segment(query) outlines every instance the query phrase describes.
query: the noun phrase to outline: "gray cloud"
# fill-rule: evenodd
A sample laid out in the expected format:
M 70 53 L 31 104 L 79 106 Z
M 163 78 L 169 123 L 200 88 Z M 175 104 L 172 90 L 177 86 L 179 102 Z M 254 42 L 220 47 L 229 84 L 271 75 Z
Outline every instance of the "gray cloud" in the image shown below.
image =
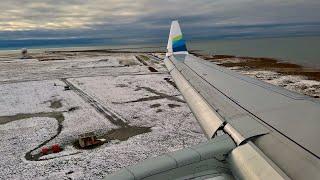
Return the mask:
M 270 0 L 266 1 L 246 0 L 166 0 L 67 0 L 16 0 L 4 1 L 0 3 L 0 39 L 5 40 L 15 39 L 78 38 L 98 38 L 131 40 L 133 43 L 139 39 L 147 41 L 164 41 L 168 33 L 170 21 L 175 19 L 179 19 L 183 27 L 186 34 L 192 39 L 219 38 L 284 36 L 297 35 L 305 35 L 320 34 L 319 22 L 320 16 L 320 0 Z

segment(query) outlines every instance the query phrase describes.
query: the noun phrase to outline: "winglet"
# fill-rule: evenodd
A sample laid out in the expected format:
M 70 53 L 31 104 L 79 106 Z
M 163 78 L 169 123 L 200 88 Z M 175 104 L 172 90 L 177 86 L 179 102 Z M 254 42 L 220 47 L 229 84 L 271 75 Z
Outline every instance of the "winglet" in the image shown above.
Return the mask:
M 188 54 L 187 47 L 186 49 L 186 44 L 181 31 L 180 26 L 178 21 L 172 21 L 169 37 L 167 48 L 167 56 L 170 56 L 174 54 Z

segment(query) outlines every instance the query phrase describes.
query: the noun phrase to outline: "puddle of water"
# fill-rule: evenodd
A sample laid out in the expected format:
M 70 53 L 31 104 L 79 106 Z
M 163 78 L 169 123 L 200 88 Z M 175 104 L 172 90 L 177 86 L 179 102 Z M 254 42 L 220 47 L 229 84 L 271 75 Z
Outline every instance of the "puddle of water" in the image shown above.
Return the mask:
M 156 108 L 161 106 L 161 104 L 157 103 L 158 104 L 154 104 L 150 105 L 150 108 Z
M 149 65 L 148 70 L 151 72 L 157 72 L 159 71 L 154 68 L 150 66 Z
M 104 136 L 102 137 L 108 140 L 116 140 L 125 141 L 129 139 L 129 138 L 137 135 L 146 133 L 151 132 L 151 128 L 149 127 L 144 127 L 132 126 L 128 126 L 126 127 L 122 127 L 118 129 L 114 129 L 110 131 Z
M 51 96 L 53 99 L 54 97 L 54 99 L 48 100 L 49 101 L 44 101 L 43 104 L 50 103 L 50 106 L 49 107 L 53 109 L 57 109 L 62 107 L 62 103 L 60 102 L 63 100 L 59 99 L 59 100 L 56 99 L 55 98 L 55 96 Z M 58 86 L 55 84 L 54 82 L 54 86 Z
M 72 112 L 76 110 L 80 109 L 80 107 L 72 107 L 68 109 L 68 112 Z
M 164 80 L 175 88 L 178 89 L 175 83 L 176 82 L 174 82 L 169 78 L 164 78 Z
M 129 86 L 125 84 L 117 84 L 116 87 L 122 87 L 120 88 L 127 87 Z
M 78 140 L 73 143 L 74 147 L 78 149 L 93 149 L 98 147 L 105 143 L 107 143 L 111 141 L 112 140 L 116 140 L 125 141 L 129 139 L 130 137 L 134 137 L 134 136 L 146 133 L 151 132 L 151 127 L 144 127 L 132 126 L 126 125 L 128 126 L 117 128 L 119 129 L 113 129 L 109 131 L 105 134 L 103 135 L 97 136 L 98 139 L 102 139 L 100 138 L 106 139 L 106 141 L 92 146 L 83 148 L 79 146 Z
M 181 107 L 181 105 L 175 104 L 168 104 L 168 105 L 170 108 Z
M 57 109 L 62 107 L 62 103 L 60 102 L 63 100 L 54 100 L 50 101 L 51 105 L 50 103 L 50 108 Z
M 102 60 L 98 60 L 98 62 L 108 62 L 110 60 L 108 59 L 100 59 Z

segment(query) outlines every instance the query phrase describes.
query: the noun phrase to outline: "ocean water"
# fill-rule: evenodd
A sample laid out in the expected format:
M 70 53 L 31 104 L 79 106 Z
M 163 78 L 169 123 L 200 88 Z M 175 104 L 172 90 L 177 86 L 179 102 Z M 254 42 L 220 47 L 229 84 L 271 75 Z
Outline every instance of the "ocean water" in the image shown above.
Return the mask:
M 320 37 L 288 37 L 286 38 L 273 38 L 255 39 L 233 40 L 217 40 L 211 41 L 193 42 L 189 43 L 189 49 L 199 50 L 208 54 L 221 54 L 241 56 L 264 57 L 276 58 L 280 60 L 297 64 L 309 67 L 313 67 L 320 68 Z
M 308 67 L 320 68 L 320 36 L 314 37 L 309 36 L 305 37 L 296 37 L 274 38 L 252 39 L 222 40 L 198 41 L 187 41 L 187 46 L 189 50 L 196 50 L 206 54 L 220 54 L 240 56 L 263 57 L 275 58 L 284 61 Z M 47 50 L 76 50 L 99 49 L 119 49 L 137 51 L 161 51 L 165 52 L 166 48 L 166 42 L 154 44 L 142 44 L 120 45 L 89 44 L 82 41 L 79 42 L 75 41 L 75 43 L 68 44 L 64 43 L 60 44 L 57 42 L 50 44 L 26 47 L 31 51 L 35 52 Z M 15 53 L 19 53 L 21 48 L 16 46 L 12 47 L 8 46 L 2 46 L 0 53 L 6 53 L 10 52 Z

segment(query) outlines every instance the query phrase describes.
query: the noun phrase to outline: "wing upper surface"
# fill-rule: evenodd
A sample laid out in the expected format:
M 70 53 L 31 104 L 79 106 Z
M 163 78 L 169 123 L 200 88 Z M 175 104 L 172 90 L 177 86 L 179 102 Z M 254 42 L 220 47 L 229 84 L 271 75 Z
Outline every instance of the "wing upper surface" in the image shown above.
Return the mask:
M 238 130 L 246 139 L 256 135 L 267 133 L 270 128 L 279 132 L 319 158 L 320 152 L 320 146 L 318 142 L 320 135 L 318 129 L 320 126 L 320 103 L 306 96 L 302 95 L 247 77 L 205 61 L 192 55 L 178 55 L 170 56 L 169 59 L 180 72 L 188 81 L 203 97 L 212 108 L 226 121 Z

